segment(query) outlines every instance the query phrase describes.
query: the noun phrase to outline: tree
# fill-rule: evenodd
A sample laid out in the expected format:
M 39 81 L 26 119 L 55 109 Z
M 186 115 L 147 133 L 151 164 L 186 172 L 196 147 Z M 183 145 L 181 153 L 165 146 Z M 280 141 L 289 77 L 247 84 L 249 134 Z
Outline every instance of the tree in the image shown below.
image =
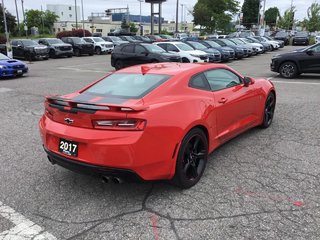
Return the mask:
M 244 2 L 242 6 L 243 20 L 242 22 L 245 27 L 249 28 L 253 25 L 257 25 L 258 23 L 260 7 L 260 0 L 244 0 Z
M 55 22 L 57 21 L 58 17 L 56 14 L 48 10 L 44 12 L 45 11 L 36 10 L 30 9 L 32 10 L 27 10 L 25 15 L 26 17 L 26 24 L 28 27 L 29 30 L 32 27 L 38 27 L 40 33 L 50 33 L 54 23 Z
M 265 15 L 264 19 L 266 23 L 267 26 L 268 24 L 268 26 L 272 27 L 276 26 L 277 20 L 277 19 L 280 15 L 279 9 L 277 7 L 274 7 L 270 8 L 265 11 Z
M 202 26 L 206 28 L 207 32 L 212 32 L 216 30 L 221 30 L 225 29 L 228 24 L 232 19 L 233 15 L 239 11 L 238 6 L 238 2 L 235 0 L 199 0 L 195 5 L 192 13 L 194 18 L 194 23 Z
M 277 24 L 277 27 L 284 29 L 291 30 L 295 22 L 294 17 L 295 11 L 295 6 L 292 6 L 292 8 L 287 9 L 284 14 L 284 16 L 280 18 Z
M 8 32 L 13 33 L 16 31 L 16 22 L 15 15 L 14 17 L 11 13 L 6 10 L 5 9 L 6 20 L 7 24 Z M 4 24 L 3 13 L 2 9 L 3 10 L 1 3 L 0 6 L 0 33 L 4 33 L 5 31 Z
M 308 8 L 307 12 L 308 20 L 307 27 L 308 31 L 312 32 L 319 31 L 320 29 L 320 6 L 319 4 L 315 2 L 316 3 L 312 3 L 310 7 Z
M 130 31 L 131 33 L 135 33 L 139 30 L 138 29 L 135 24 L 136 23 L 130 22 L 129 25 Z

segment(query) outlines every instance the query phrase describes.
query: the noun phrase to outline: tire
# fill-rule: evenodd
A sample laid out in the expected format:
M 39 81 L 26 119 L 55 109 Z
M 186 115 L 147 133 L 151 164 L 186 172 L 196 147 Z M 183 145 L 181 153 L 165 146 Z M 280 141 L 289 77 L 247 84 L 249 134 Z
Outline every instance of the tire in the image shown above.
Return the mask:
M 263 122 L 260 127 L 263 128 L 268 128 L 271 124 L 273 119 L 276 103 L 276 98 L 274 92 L 270 92 L 268 96 L 265 103 L 263 115 Z
M 80 50 L 78 49 L 74 49 L 74 55 L 78 57 L 80 56 Z
M 123 62 L 121 60 L 117 60 L 115 63 L 115 69 L 118 70 L 124 67 Z
M 98 55 L 101 55 L 101 48 L 100 47 L 96 47 L 95 49 L 95 53 Z
M 66 57 L 71 58 L 72 58 L 72 55 L 69 55 Z
M 172 180 L 173 184 L 181 188 L 186 189 L 191 187 L 195 185 L 200 179 L 205 169 L 208 155 L 208 142 L 206 136 L 202 130 L 198 128 L 195 128 L 188 132 L 182 141 L 178 154 L 176 165 L 175 174 Z
M 182 58 L 182 62 L 185 63 L 190 63 L 190 60 L 187 58 Z
M 31 62 L 33 60 L 31 54 L 29 53 L 25 53 L 24 57 L 25 59 L 26 60 Z
M 89 53 L 89 56 L 93 56 L 95 54 L 93 53 Z
M 285 62 L 280 66 L 279 70 L 279 74 L 280 72 L 281 77 L 289 79 L 289 78 L 293 78 L 298 75 L 298 70 L 296 64 L 292 62 Z
M 55 52 L 52 48 L 49 53 L 49 57 L 55 59 L 56 57 L 56 56 Z

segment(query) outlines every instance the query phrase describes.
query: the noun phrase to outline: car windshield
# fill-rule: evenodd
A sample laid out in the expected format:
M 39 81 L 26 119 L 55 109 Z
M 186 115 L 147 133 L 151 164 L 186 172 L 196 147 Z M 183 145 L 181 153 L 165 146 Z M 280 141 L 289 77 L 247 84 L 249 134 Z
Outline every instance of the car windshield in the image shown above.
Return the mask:
M 23 45 L 26 46 L 39 45 L 38 43 L 32 40 L 23 40 Z
M 268 40 L 273 40 L 271 37 L 265 36 L 263 37 Z
M 200 43 L 196 42 L 190 42 L 191 45 L 195 47 L 195 48 L 199 50 L 203 50 L 207 49 L 207 47 Z
M 227 39 L 221 39 L 221 41 L 222 41 L 228 45 L 232 45 L 235 46 L 237 45 L 233 42 Z
M 115 73 L 110 75 L 105 78 L 84 91 L 84 93 L 107 97 L 115 97 L 129 99 L 138 99 L 143 97 L 147 94 L 155 89 L 170 78 L 170 75 L 158 74 L 152 74 L 130 73 Z
M 1 53 L 0 54 L 0 60 L 9 60 L 10 58 L 5 55 Z
M 261 42 L 256 39 L 251 37 L 252 38 L 247 38 L 250 40 L 255 43 L 259 43 Z
M 92 40 L 93 38 L 94 42 L 104 42 L 106 41 L 99 37 L 93 37 Z
M 253 43 L 249 41 L 251 40 L 244 38 L 239 39 L 245 43 Z
M 194 50 L 194 49 L 186 44 L 182 43 L 177 43 L 179 44 L 174 45 L 181 50 L 186 51 L 190 51 Z
M 215 42 L 221 46 L 225 46 L 224 47 L 228 45 L 220 39 L 218 40 L 213 41 Z
M 213 41 L 206 41 L 206 43 L 207 43 L 212 47 L 221 47 L 219 44 Z
M 277 33 L 276 33 L 275 37 L 287 37 L 288 35 L 288 33 L 284 32 L 279 32 Z
M 156 45 L 148 44 L 143 44 L 143 45 L 149 52 L 156 53 L 161 53 L 166 52 L 165 50 L 160 47 Z
M 308 37 L 308 33 L 306 32 L 297 32 L 295 36 L 296 37 Z
M 234 38 L 229 41 L 232 41 L 236 43 L 237 44 L 241 44 L 239 45 L 244 44 L 241 40 Z
M 110 40 L 111 39 L 114 41 L 124 41 L 120 38 L 115 36 L 110 36 Z
M 80 43 L 87 43 L 84 39 L 78 38 L 73 38 L 73 42 L 77 44 Z
M 58 39 L 46 39 L 46 41 L 50 44 L 55 44 L 64 43 L 62 40 Z

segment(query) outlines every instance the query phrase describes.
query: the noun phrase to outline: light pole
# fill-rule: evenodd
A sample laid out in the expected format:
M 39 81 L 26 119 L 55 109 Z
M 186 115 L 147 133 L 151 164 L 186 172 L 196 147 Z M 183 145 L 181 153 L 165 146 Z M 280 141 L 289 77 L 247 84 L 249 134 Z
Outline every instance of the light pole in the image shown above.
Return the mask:
M 2 0 L 2 8 L 3 14 L 4 24 L 5 30 L 6 40 L 7 54 L 8 56 L 9 41 L 9 35 L 7 27 L 6 16 L 5 12 L 4 1 Z
M 77 0 L 75 0 L 75 13 L 76 25 L 76 29 L 78 29 L 78 25 L 77 12 Z
M 17 16 L 18 30 L 18 34 L 20 37 L 20 26 L 19 17 L 17 4 L 17 0 L 15 0 L 16 15 Z
M 24 1 L 23 3 L 24 0 L 21 0 L 22 10 L 24 22 L 24 28 L 26 36 L 27 38 L 28 36 L 28 32 L 27 34 L 28 29 L 25 16 L 24 5 L 23 6 Z
M 179 0 L 177 0 L 176 5 L 176 24 L 175 29 L 176 27 L 175 32 L 178 33 L 179 32 L 178 27 L 178 16 L 179 4 Z
M 142 7 L 141 3 L 145 0 L 138 0 L 140 4 L 140 20 L 139 18 L 140 24 L 139 23 L 140 31 L 140 35 L 142 36 L 143 35 L 142 24 L 142 10 L 141 5 Z
M 83 37 L 85 37 L 85 33 L 84 20 L 84 11 L 83 4 L 83 0 L 81 0 L 82 14 L 82 25 L 83 33 Z

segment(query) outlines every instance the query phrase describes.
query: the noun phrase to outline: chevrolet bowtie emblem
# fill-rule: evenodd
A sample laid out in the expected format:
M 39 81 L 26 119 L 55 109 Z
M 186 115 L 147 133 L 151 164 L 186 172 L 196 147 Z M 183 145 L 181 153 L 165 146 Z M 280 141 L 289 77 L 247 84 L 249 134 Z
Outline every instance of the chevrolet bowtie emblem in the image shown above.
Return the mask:
M 74 121 L 74 120 L 69 118 L 65 118 L 64 121 L 64 122 L 68 124 L 72 124 Z

